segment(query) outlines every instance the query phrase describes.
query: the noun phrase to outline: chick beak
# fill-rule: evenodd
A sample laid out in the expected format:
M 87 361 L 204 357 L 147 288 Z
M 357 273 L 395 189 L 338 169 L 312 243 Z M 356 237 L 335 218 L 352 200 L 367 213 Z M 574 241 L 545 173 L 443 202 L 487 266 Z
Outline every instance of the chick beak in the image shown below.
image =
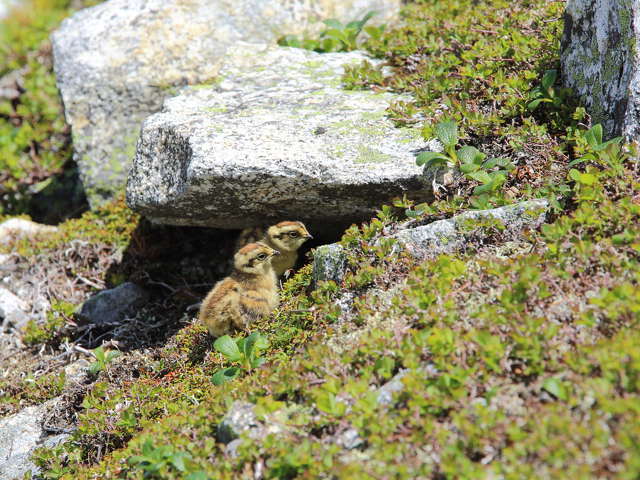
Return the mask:
M 273 249 L 273 254 L 271 255 L 277 256 L 281 254 L 280 251 L 274 250 Z
M 313 236 L 311 234 L 307 233 L 305 236 L 305 238 L 309 239 L 313 239 Z

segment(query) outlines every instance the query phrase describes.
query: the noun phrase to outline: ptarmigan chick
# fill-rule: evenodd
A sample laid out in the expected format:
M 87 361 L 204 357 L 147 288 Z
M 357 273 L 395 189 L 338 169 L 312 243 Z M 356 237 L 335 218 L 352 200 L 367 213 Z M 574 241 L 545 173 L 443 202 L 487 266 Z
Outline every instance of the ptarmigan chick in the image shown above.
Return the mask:
M 272 248 L 281 252 L 281 255 L 273 260 L 272 264 L 277 277 L 281 276 L 288 270 L 294 267 L 298 258 L 298 251 L 302 244 L 309 239 L 313 238 L 303 223 L 298 221 L 284 221 L 268 228 L 265 233 L 263 228 L 258 227 L 243 230 L 238 239 L 237 245 L 241 246 L 251 241 L 260 241 Z
M 230 276 L 218 282 L 205 298 L 201 305 L 198 318 L 206 325 L 211 335 L 217 337 L 224 335 L 235 329 L 245 330 L 256 320 L 271 313 L 279 305 L 278 284 L 272 264 L 272 258 L 281 255 L 278 251 L 262 243 L 250 243 L 239 250 L 234 257 L 234 269 Z

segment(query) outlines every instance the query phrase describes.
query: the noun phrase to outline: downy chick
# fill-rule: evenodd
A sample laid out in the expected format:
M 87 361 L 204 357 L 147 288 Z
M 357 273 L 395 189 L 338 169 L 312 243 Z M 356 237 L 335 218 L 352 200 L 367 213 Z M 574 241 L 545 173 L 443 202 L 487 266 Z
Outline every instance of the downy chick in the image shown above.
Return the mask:
M 234 329 L 246 329 L 256 320 L 271 313 L 279 304 L 277 279 L 272 264 L 272 259 L 281 254 L 263 243 L 250 243 L 239 250 L 234 257 L 234 269 L 230 276 L 218 282 L 205 298 L 201 305 L 198 317 L 207 327 L 211 336 L 218 337 L 229 333 Z
M 304 224 L 298 221 L 284 221 L 268 228 L 265 233 L 263 228 L 258 227 L 244 230 L 241 233 L 237 243 L 239 245 L 243 245 L 250 241 L 256 241 L 256 239 L 281 252 L 281 255 L 272 261 L 273 267 L 277 277 L 281 276 L 288 270 L 295 266 L 298 256 L 298 251 L 302 244 L 313 237 L 309 233 Z

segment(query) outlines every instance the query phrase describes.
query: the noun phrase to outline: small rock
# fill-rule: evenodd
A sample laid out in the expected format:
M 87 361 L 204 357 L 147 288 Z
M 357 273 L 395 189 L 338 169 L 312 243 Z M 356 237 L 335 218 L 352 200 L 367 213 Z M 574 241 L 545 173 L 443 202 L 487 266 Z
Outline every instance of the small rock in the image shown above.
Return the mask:
M 243 433 L 253 429 L 259 428 L 260 424 L 254 411 L 254 405 L 247 402 L 234 402 L 230 409 L 218 426 L 217 435 L 218 440 L 222 443 L 227 444 L 236 439 Z
M 102 291 L 90 298 L 81 305 L 76 312 L 76 315 L 86 321 L 99 325 L 112 325 L 120 323 L 132 310 L 141 306 L 148 300 L 148 294 L 144 289 L 135 284 L 130 282 L 126 282 L 113 289 Z
M 378 391 L 377 403 L 380 405 L 391 405 L 393 401 L 393 394 L 404 390 L 404 385 L 401 379 L 407 374 L 408 370 L 407 369 L 403 369 L 398 373 L 390 380 L 382 386 L 378 388 L 377 393 Z
M 68 385 L 72 383 L 83 383 L 87 376 L 88 372 L 88 367 L 90 366 L 90 362 L 85 359 L 80 359 L 64 367 L 64 369 L 66 380 L 66 384 Z
M 12 218 L 5 221 L 0 224 L 0 243 L 4 244 L 8 243 L 13 239 L 39 236 L 56 232 L 58 229 L 54 226 L 39 224 L 32 221 L 20 218 Z
M 356 429 L 350 428 L 341 433 L 335 437 L 335 443 L 341 447 L 345 449 L 350 450 L 357 448 L 364 445 L 364 441 L 359 435 Z
M 41 405 L 29 407 L 12 416 L 0 419 L 0 480 L 14 480 L 23 477 L 25 473 L 30 471 L 34 474 L 38 468 L 31 462 L 30 457 L 34 450 L 44 445 L 53 446 L 67 439 L 67 435 L 48 436 L 43 430 L 41 424 L 44 416 L 58 399 L 53 399 Z
M 317 287 L 319 282 L 324 281 L 333 281 L 340 286 L 343 279 L 344 273 L 346 266 L 346 255 L 342 246 L 338 244 L 330 244 L 328 245 L 323 245 L 315 249 L 313 257 L 313 267 L 312 284 L 313 288 Z
M 399 247 L 404 249 L 412 256 L 419 259 L 460 250 L 469 245 L 467 241 L 470 226 L 475 222 L 489 220 L 496 220 L 503 224 L 506 232 L 516 233 L 528 228 L 538 228 L 544 221 L 549 202 L 543 199 L 538 199 L 488 210 L 475 210 L 466 212 L 448 219 L 436 221 L 427 225 L 403 230 L 390 237 L 398 239 Z M 474 233 L 474 238 L 478 240 L 491 234 L 482 230 Z
M 278 412 L 274 412 L 266 416 L 263 420 L 259 420 L 254 410 L 255 405 L 247 402 L 235 401 L 227 413 L 218 426 L 217 433 L 217 439 L 222 443 L 226 444 L 226 450 L 229 455 L 233 456 L 237 455 L 237 449 L 241 443 L 240 436 L 244 434 L 250 438 L 256 440 L 260 440 L 271 434 L 280 434 L 288 428 L 285 422 L 279 421 L 272 418 L 278 416 Z
M 0 329 L 4 330 L 11 326 L 16 329 L 20 329 L 26 324 L 29 319 L 28 311 L 31 309 L 28 304 L 20 298 L 5 288 L 0 287 Z

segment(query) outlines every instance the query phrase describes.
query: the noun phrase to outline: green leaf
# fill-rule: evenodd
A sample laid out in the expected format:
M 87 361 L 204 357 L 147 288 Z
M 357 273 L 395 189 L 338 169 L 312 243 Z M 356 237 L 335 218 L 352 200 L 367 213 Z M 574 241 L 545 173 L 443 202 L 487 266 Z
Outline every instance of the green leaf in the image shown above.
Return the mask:
M 393 358 L 389 357 L 381 357 L 376 360 L 374 367 L 375 372 L 382 376 L 384 378 L 390 378 L 395 367 L 395 362 Z
M 462 146 L 457 152 L 458 157 L 462 163 L 475 164 L 479 165 L 486 156 L 486 155 L 473 146 Z
M 284 36 L 279 38 L 277 42 L 279 46 L 285 46 L 290 47 L 301 48 L 302 46 L 301 42 L 300 41 L 296 35 L 286 35 Z
M 197 471 L 199 472 L 194 472 L 189 474 L 185 479 L 186 480 L 209 480 L 208 476 L 205 472 L 201 471 Z
M 341 30 L 334 29 L 330 29 L 323 32 L 323 36 L 335 39 L 336 40 L 346 43 L 348 42 L 348 38 L 345 32 Z
M 326 38 L 321 41 L 321 46 L 314 48 L 314 50 L 317 50 L 325 52 L 330 52 L 339 50 L 339 41 L 333 38 Z
M 241 353 L 239 348 L 235 341 L 228 335 L 223 335 L 225 336 L 220 337 L 214 342 L 214 346 L 215 350 L 223 354 L 228 360 L 233 361 L 238 361 L 241 357 Z
M 262 335 L 258 332 L 252 332 L 244 341 L 242 346 L 242 350 L 246 357 L 249 358 L 255 353 L 258 354 L 260 350 L 268 348 L 269 344 L 268 340 Z
M 346 404 L 336 399 L 335 394 L 325 391 L 320 391 L 316 397 L 316 407 L 320 410 L 331 415 L 337 416 L 341 416 L 345 413 L 346 409 Z
M 552 87 L 556 80 L 557 76 L 557 71 L 554 69 L 550 70 L 547 70 L 543 76 L 541 83 L 544 90 L 548 90 L 551 86 Z
M 217 371 L 211 378 L 213 384 L 217 386 L 221 385 L 226 382 L 235 379 L 239 374 L 241 368 L 235 367 L 231 367 Z
M 172 464 L 178 471 L 183 472 L 186 470 L 185 463 L 184 464 L 185 459 L 190 458 L 192 457 L 190 455 L 186 453 L 179 452 L 172 455 L 171 462 Z
M 588 173 L 582 173 L 575 169 L 571 169 L 569 172 L 569 176 L 577 183 L 588 186 L 592 185 L 597 181 L 597 177 L 595 175 Z
M 531 111 L 535 110 L 544 100 L 545 99 L 539 98 L 532 101 L 527 104 L 527 109 Z
M 481 170 L 480 171 L 472 172 L 468 174 L 467 173 L 467 177 L 480 182 L 484 184 L 490 183 L 492 180 L 491 176 L 485 171 Z
M 444 121 L 438 123 L 435 127 L 434 131 L 438 139 L 442 142 L 445 147 L 455 147 L 458 141 L 458 129 L 457 124 L 453 121 Z
M 508 171 L 515 169 L 515 165 L 509 159 L 501 157 L 498 157 L 491 160 L 495 160 L 496 164 L 497 165 L 503 168 L 504 168 Z
M 328 27 L 332 29 L 341 30 L 344 28 L 343 24 L 339 21 L 336 19 L 327 19 L 322 22 Z
M 460 165 L 460 171 L 463 173 L 468 174 L 472 172 L 478 171 L 481 167 L 480 165 L 464 163 Z
M 603 135 L 603 129 L 601 124 L 595 124 L 589 131 L 593 133 L 594 138 L 598 145 L 602 143 Z
M 416 163 L 419 167 L 428 163 L 430 164 L 434 164 L 433 160 L 439 160 L 435 163 L 447 163 L 451 159 L 442 153 L 438 152 L 421 152 L 416 158 Z
M 566 387 L 562 381 L 554 377 L 550 377 L 545 380 L 542 386 L 542 389 L 553 395 L 555 397 L 560 400 L 567 401 L 568 399 L 568 391 Z

